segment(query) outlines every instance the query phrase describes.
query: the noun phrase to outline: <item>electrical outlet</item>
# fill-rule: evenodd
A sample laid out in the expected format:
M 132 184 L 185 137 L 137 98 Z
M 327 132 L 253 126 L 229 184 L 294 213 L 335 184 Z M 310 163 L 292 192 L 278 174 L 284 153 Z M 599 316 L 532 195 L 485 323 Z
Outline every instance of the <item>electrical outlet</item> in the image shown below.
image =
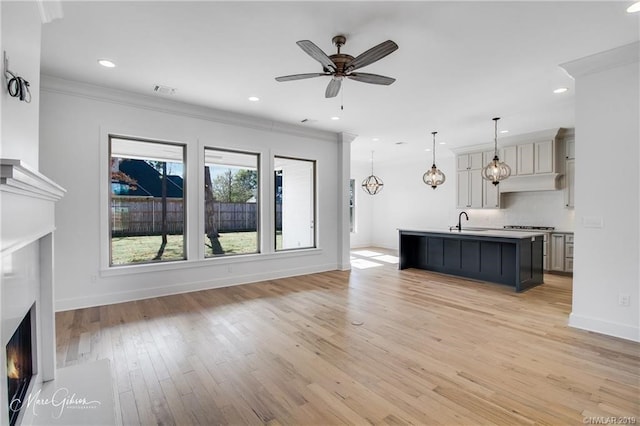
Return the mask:
M 620 306 L 629 306 L 630 302 L 630 297 L 628 294 L 624 294 L 620 293 L 618 298 L 618 302 Z

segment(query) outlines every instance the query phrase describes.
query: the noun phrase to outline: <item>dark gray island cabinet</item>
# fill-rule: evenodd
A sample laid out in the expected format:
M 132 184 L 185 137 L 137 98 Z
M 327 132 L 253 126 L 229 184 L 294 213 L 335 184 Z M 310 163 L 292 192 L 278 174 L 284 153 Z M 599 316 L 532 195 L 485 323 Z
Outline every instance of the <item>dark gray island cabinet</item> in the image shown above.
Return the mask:
M 524 232 L 494 231 L 465 231 L 409 230 L 399 229 L 399 269 L 416 268 L 512 286 L 518 292 L 543 283 L 543 234 Z

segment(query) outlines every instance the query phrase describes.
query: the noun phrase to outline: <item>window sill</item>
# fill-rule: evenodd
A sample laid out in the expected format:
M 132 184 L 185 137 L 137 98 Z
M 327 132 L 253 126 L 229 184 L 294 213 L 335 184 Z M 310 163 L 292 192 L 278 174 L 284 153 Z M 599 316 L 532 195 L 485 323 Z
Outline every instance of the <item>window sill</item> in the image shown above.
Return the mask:
M 321 254 L 323 250 L 320 248 L 311 248 L 309 249 L 302 249 L 276 252 L 272 253 L 259 253 L 253 254 L 212 257 L 204 259 L 174 261 L 159 263 L 149 263 L 133 265 L 111 266 L 113 267 L 103 268 L 100 272 L 100 277 L 106 277 L 127 275 L 141 273 L 147 273 L 205 267 L 260 261 L 265 261 L 286 258 L 294 258 L 302 256 L 317 255 Z

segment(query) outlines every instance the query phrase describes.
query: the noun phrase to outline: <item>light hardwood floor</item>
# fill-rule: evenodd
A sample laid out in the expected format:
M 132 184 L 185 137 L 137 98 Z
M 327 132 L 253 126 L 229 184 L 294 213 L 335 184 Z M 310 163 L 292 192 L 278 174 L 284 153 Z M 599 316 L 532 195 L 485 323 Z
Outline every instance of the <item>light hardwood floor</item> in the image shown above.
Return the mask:
M 571 305 L 571 278 L 545 274 L 545 284 L 520 294 L 503 286 L 450 277 L 419 270 L 397 270 L 392 258 L 355 250 L 353 271 L 323 273 L 60 313 L 56 317 L 58 367 L 108 358 L 111 362 L 124 425 L 305 424 L 582 424 L 597 418 L 635 417 L 640 424 L 640 344 L 566 327 Z

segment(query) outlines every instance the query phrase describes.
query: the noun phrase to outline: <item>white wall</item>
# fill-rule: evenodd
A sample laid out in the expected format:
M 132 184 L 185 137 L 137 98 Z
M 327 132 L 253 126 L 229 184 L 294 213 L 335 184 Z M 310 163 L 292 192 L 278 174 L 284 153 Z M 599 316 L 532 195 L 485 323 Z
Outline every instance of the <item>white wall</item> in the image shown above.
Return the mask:
M 6 53 L 9 60 L 9 70 L 28 81 L 32 98 L 30 104 L 10 96 L 6 87 L 6 80 L 2 76 L 1 107 L 1 121 L 0 158 L 21 159 L 34 169 L 38 168 L 38 146 L 40 63 L 40 47 L 41 27 L 40 14 L 36 2 L 0 2 L 1 14 L 1 39 L 2 51 Z
M 42 360 L 46 359 L 48 365 L 55 365 L 53 345 L 45 345 L 53 340 L 52 336 L 43 339 L 43 329 L 52 329 L 53 316 L 43 314 L 40 292 L 42 274 L 46 275 L 41 267 L 43 240 L 50 242 L 50 236 L 26 245 L 25 236 L 31 241 L 41 236 L 41 224 L 50 222 L 53 208 L 46 212 L 41 209 L 42 203 L 21 194 L 1 191 L 0 196 L 1 217 L 0 246 L 3 252 L 0 262 L 0 377 L 6 377 L 6 346 L 20 322 L 35 303 L 36 309 L 32 324 L 36 329 L 34 355 L 36 359 L 34 374 L 39 373 L 30 384 L 30 392 L 35 392 L 42 380 L 51 378 L 43 367 Z M 38 6 L 35 2 L 0 2 L 0 50 L 7 53 L 8 69 L 30 83 L 31 102 L 27 103 L 9 96 L 4 76 L 0 78 L 2 82 L 0 92 L 0 158 L 21 160 L 33 169 L 38 170 L 39 87 L 40 83 L 41 21 Z M 7 424 L 9 417 L 7 380 L 0 382 L 0 424 Z M 19 424 L 25 416 L 25 409 L 17 420 Z
M 384 180 L 384 190 L 373 199 L 373 226 L 372 241 L 375 246 L 398 249 L 398 228 L 411 229 L 441 228 L 446 229 L 457 221 L 457 211 L 455 207 L 456 193 L 455 170 L 453 157 L 438 157 L 436 163 L 439 169 L 445 173 L 447 181 L 435 190 L 425 184 L 422 179 L 423 174 L 431 167 L 431 158 L 426 152 L 424 159 L 408 159 L 401 162 L 388 162 L 381 164 L 376 164 L 374 172 Z
M 56 236 L 56 293 L 57 309 L 62 310 L 255 281 L 327 270 L 337 269 L 342 255 L 339 246 L 339 201 L 343 186 L 338 177 L 340 168 L 338 135 L 167 101 L 159 98 L 145 97 L 44 77 L 41 98 L 41 167 L 44 172 L 68 190 L 67 196 L 57 205 L 58 230 Z M 262 215 L 260 225 L 267 235 L 261 242 L 263 254 L 198 260 L 204 249 L 203 236 L 199 234 L 203 205 L 188 210 L 187 216 L 189 261 L 150 266 L 141 265 L 116 269 L 105 266 L 107 255 L 108 165 L 106 146 L 109 133 L 183 142 L 187 145 L 187 164 L 199 164 L 204 145 L 261 153 L 262 180 L 261 185 Z M 317 160 L 318 220 L 318 249 L 273 254 L 273 169 L 273 155 Z M 199 167 L 187 167 L 187 201 L 200 199 L 203 172 Z
M 574 61 L 563 66 L 576 80 L 576 170 L 575 205 L 576 212 L 573 301 L 570 325 L 580 328 L 640 341 L 640 274 L 638 268 L 640 261 L 640 211 L 639 207 L 640 175 L 638 170 L 640 133 L 638 123 L 640 115 L 640 72 L 639 61 L 640 41 L 630 45 Z M 619 295 L 629 295 L 631 306 L 619 306 Z
M 352 248 L 371 246 L 373 241 L 373 205 L 375 200 L 378 195 L 372 196 L 365 192 L 361 186 L 362 181 L 371 174 L 371 167 L 370 162 L 363 163 L 361 162 L 351 162 L 351 179 L 355 179 L 355 232 L 350 233 L 350 242 Z M 383 192 L 385 191 L 383 186 Z

